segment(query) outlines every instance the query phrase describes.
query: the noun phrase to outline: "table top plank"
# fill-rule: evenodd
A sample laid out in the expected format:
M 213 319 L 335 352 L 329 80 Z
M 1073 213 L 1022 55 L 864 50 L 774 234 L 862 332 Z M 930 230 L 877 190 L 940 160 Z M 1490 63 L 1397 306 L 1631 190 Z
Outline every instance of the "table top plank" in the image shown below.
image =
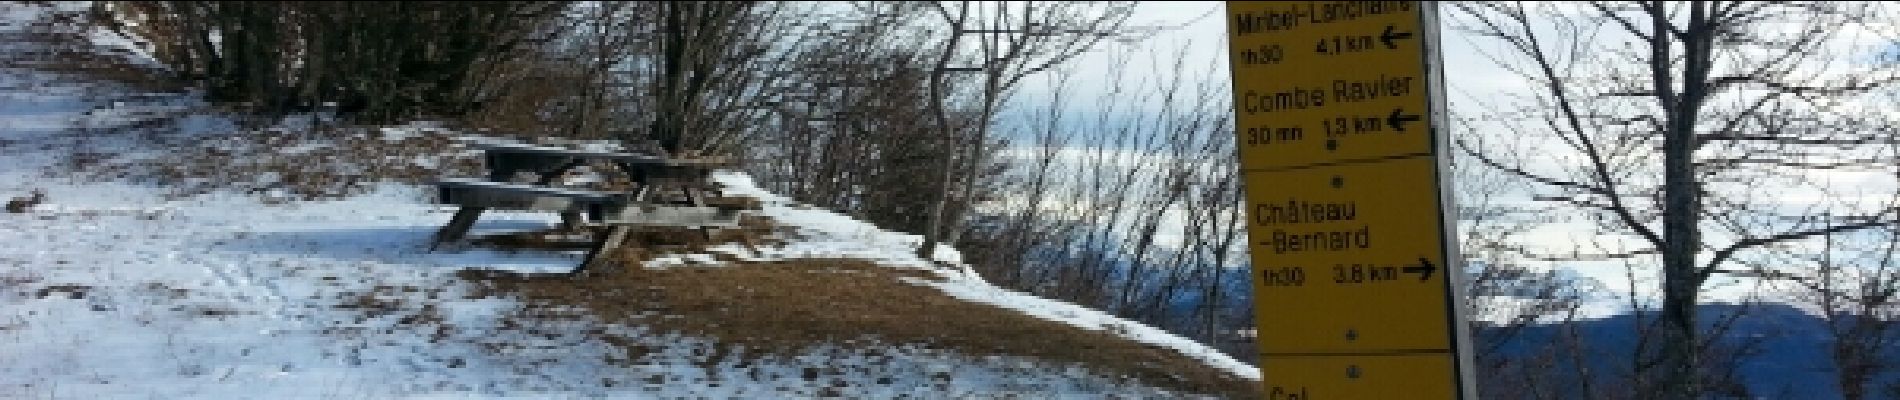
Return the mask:
M 717 157 L 686 159 L 668 158 L 650 154 L 629 153 L 565 148 L 517 143 L 502 143 L 491 142 L 474 144 L 470 146 L 489 153 L 500 154 L 530 154 L 605 160 L 633 165 L 653 165 L 673 167 L 694 167 L 709 168 L 729 166 L 732 161 L 723 157 Z
M 564 197 L 597 202 L 614 202 L 621 193 L 569 189 L 531 185 L 495 182 L 481 179 L 457 178 L 438 179 L 435 184 L 448 188 L 481 188 L 502 189 L 540 196 Z

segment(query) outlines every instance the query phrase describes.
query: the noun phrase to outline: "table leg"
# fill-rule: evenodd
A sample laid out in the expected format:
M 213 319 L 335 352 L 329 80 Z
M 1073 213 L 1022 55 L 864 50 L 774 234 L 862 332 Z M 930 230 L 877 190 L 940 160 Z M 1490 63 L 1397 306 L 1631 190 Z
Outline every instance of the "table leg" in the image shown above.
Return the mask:
M 563 174 L 572 169 L 585 164 L 585 159 L 576 158 L 550 171 L 546 172 L 541 175 L 536 184 L 542 186 L 548 186 L 556 179 Z M 577 212 L 562 212 L 560 215 L 562 220 L 561 227 L 562 231 L 575 231 L 581 224 L 581 215 Z
M 633 167 L 630 163 L 616 162 L 615 165 L 620 169 L 623 174 L 627 175 L 630 182 L 640 186 L 646 186 L 649 182 L 649 177 L 645 170 Z
M 486 209 L 483 207 L 461 207 L 445 226 L 437 232 L 430 248 L 431 252 L 439 247 L 442 243 L 460 240 L 470 229 L 479 216 Z
M 608 236 L 595 244 L 583 261 L 572 273 L 579 274 L 605 263 L 612 251 L 621 245 L 630 232 L 631 228 L 624 226 L 614 226 Z
M 698 189 L 693 188 L 688 185 L 682 185 L 682 190 L 692 206 L 702 207 L 706 205 L 703 191 Z
M 560 229 L 563 231 L 570 232 L 577 231 L 582 224 L 582 215 L 578 212 L 569 211 L 560 213 L 561 220 Z
M 651 203 L 657 191 L 645 184 L 641 184 L 636 190 L 636 192 L 632 200 L 635 203 Z

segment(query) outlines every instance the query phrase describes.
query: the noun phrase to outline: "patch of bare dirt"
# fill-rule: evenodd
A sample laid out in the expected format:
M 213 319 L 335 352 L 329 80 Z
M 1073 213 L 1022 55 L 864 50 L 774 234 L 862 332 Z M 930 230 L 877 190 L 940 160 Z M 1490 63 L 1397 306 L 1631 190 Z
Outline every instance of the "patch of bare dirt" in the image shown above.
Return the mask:
M 886 267 L 858 259 L 806 259 L 769 262 L 737 262 L 727 265 L 649 269 L 633 267 L 581 277 L 532 277 L 490 272 L 469 272 L 462 275 L 486 287 L 486 296 L 514 296 L 545 312 L 523 313 L 529 315 L 581 312 L 608 322 L 649 326 L 657 331 L 716 339 L 724 345 L 746 349 L 745 359 L 788 356 L 814 346 L 870 339 L 883 344 L 916 344 L 972 356 L 1002 355 L 1030 357 L 1056 363 L 1080 363 L 1097 372 L 1174 390 L 1233 398 L 1258 398 L 1259 384 L 1211 367 L 1172 350 L 1138 343 L 1104 332 L 1085 330 L 993 306 L 962 301 L 932 288 L 903 283 L 899 278 L 933 279 L 923 271 Z M 637 251 L 621 256 L 631 266 L 644 259 Z M 637 347 L 630 341 L 598 335 L 603 341 Z M 640 354 L 639 348 L 628 348 L 628 354 Z

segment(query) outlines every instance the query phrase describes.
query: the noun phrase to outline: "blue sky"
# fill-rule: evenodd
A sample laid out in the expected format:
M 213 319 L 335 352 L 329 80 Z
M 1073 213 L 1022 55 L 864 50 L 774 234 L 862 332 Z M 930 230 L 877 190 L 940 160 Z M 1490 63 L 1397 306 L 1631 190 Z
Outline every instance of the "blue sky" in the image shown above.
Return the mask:
M 1143 2 L 1128 23 L 1133 26 L 1186 25 L 1178 29 L 1150 38 L 1145 44 L 1163 51 L 1186 49 L 1185 59 L 1187 64 L 1196 68 L 1206 66 L 1215 68 L 1213 76 L 1218 79 L 1228 79 L 1226 12 L 1222 1 L 1170 1 L 1166 2 Z M 1483 78 L 1503 76 L 1506 72 L 1485 58 L 1468 39 L 1453 32 L 1446 32 L 1441 43 L 1451 92 L 1447 97 L 1456 103 L 1459 92 L 1495 92 L 1522 89 L 1522 85 L 1511 80 Z M 1077 77 L 1074 83 L 1078 96 L 1091 89 L 1106 86 L 1105 77 L 1112 61 L 1109 54 L 1113 49 L 1104 48 L 1076 60 L 1073 64 Z M 1031 84 L 1025 93 L 1040 93 L 1039 85 Z
M 1151 38 L 1146 44 L 1163 53 L 1181 50 L 1183 65 L 1194 71 L 1209 71 L 1206 79 L 1229 81 L 1226 41 L 1227 32 L 1223 2 L 1197 2 L 1149 2 L 1142 4 L 1131 21 L 1131 25 L 1163 25 L 1186 24 L 1183 28 Z M 1532 89 L 1523 81 L 1497 65 L 1480 50 L 1499 50 L 1496 42 L 1476 39 L 1456 31 L 1444 31 L 1441 37 L 1441 60 L 1445 63 L 1447 98 L 1454 111 L 1488 109 L 1477 101 L 1509 103 L 1503 98 Z M 1102 97 L 1114 59 L 1109 55 L 1113 49 L 1105 48 L 1075 60 L 1071 94 L 1077 105 L 1087 105 Z M 1523 241 L 1555 249 L 1570 249 L 1581 240 L 1590 241 L 1597 231 L 1587 219 L 1576 218 L 1569 223 L 1545 225 L 1528 232 Z M 1598 280 L 1612 288 L 1624 288 L 1629 265 L 1619 262 L 1606 263 L 1572 263 L 1566 265 L 1582 276 Z M 1130 66 L 1138 76 L 1157 77 L 1173 71 L 1147 67 L 1146 55 L 1140 55 Z M 1526 148 L 1548 160 L 1543 167 L 1556 167 L 1565 162 L 1548 156 L 1564 151 L 1532 143 Z M 1476 131 L 1480 136 L 1522 137 L 1536 132 L 1507 132 L 1493 128 Z M 1750 290 L 1745 287 L 1730 287 L 1716 291 L 1718 298 L 1737 299 Z M 1032 82 L 1024 88 L 1023 96 L 1033 98 L 1044 93 L 1041 84 Z M 1866 182 L 1878 186 L 1872 196 L 1884 196 L 1892 182 Z M 1778 200 L 1800 203 L 1824 200 L 1804 195 Z M 1834 178 L 1866 181 L 1866 177 L 1842 173 Z M 1600 38 L 1599 43 L 1583 43 L 1592 46 L 1606 43 L 1613 38 Z M 1857 42 L 1864 45 L 1871 36 L 1865 36 Z M 1612 241 L 1607 235 L 1593 238 Z

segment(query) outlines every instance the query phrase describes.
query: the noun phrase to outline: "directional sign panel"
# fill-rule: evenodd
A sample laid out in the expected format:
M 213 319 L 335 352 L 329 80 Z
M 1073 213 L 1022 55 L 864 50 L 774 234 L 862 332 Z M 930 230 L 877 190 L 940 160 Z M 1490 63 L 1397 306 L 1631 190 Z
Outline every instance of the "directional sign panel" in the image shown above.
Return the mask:
M 1237 136 L 1247 199 L 1260 353 L 1266 393 L 1270 399 L 1459 398 L 1475 396 L 1469 373 L 1468 336 L 1464 331 L 1459 268 L 1452 239 L 1449 188 L 1443 184 L 1445 142 L 1434 116 L 1443 112 L 1436 63 L 1435 7 L 1423 2 L 1352 1 L 1348 2 L 1228 2 Z
M 1452 380 L 1418 372 L 1451 370 L 1451 359 L 1443 356 L 1408 355 L 1386 355 L 1355 357 L 1281 357 L 1263 365 L 1263 376 L 1271 377 L 1265 390 L 1266 398 L 1275 400 L 1338 399 L 1422 399 L 1447 397 L 1439 394 L 1456 392 Z
M 1243 168 L 1256 169 L 1431 152 L 1427 76 L 1419 64 L 1423 53 L 1418 7 L 1412 2 L 1229 2 L 1234 91 Z
M 1290 171 L 1250 173 L 1245 175 L 1249 201 L 1251 251 L 1258 288 L 1255 292 L 1260 345 L 1266 354 L 1297 354 L 1319 352 L 1366 354 L 1397 351 L 1449 353 L 1451 340 L 1445 324 L 1452 317 L 1443 300 L 1449 297 L 1440 245 L 1438 199 L 1432 176 L 1434 166 L 1431 158 L 1409 158 L 1389 162 L 1320 167 Z

